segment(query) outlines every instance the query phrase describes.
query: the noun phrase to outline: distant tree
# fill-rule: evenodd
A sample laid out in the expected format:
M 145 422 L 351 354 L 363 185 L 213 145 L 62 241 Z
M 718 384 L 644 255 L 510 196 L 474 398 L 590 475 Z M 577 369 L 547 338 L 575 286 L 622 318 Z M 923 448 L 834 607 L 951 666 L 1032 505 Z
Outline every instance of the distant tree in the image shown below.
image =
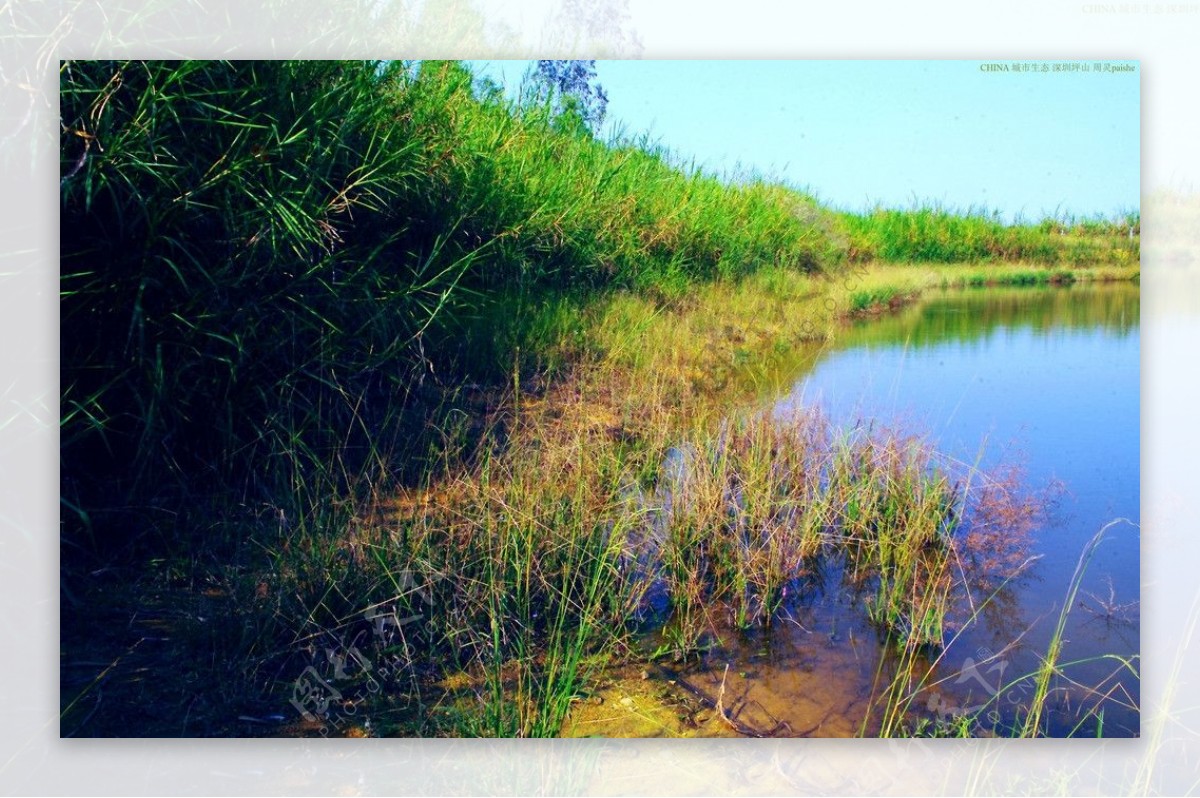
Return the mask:
M 608 99 L 606 92 L 596 80 L 595 60 L 538 60 L 532 74 L 537 98 L 541 101 L 549 103 L 558 125 L 566 129 L 576 129 L 593 134 L 599 131 L 605 116 Z

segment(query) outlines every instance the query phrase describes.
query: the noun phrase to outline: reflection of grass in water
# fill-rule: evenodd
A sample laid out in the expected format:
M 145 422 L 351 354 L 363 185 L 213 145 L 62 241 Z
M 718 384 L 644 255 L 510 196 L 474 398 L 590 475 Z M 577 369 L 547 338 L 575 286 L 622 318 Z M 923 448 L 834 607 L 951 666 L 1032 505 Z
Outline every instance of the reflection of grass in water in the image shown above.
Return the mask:
M 1061 660 L 1067 618 L 1076 601 L 1086 569 L 1105 534 L 1110 528 L 1121 522 L 1130 523 L 1127 519 L 1117 519 L 1106 524 L 1085 546 L 1068 587 L 1067 593 L 1045 656 L 1034 676 L 1034 693 L 1018 735 L 1024 737 L 1038 736 L 1044 733 L 1043 720 L 1046 703 L 1051 691 L 1050 684 L 1053 677 L 1063 675 Z M 1112 657 L 1136 676 L 1137 672 L 1133 664 L 1134 658 L 1122 658 Z
M 916 701 L 929 690 L 960 676 L 958 672 L 931 682 L 930 676 L 941 662 L 940 656 L 929 665 L 919 662 L 919 651 L 905 647 L 895 678 L 883 685 L 877 705 L 883 717 L 880 737 L 928 736 L 968 737 L 981 734 L 1009 737 L 1037 737 L 1046 735 L 1048 706 L 1056 692 L 1073 689 L 1081 693 L 1089 704 L 1076 710 L 1079 719 L 1068 735 L 1073 736 L 1091 720 L 1097 736 L 1103 736 L 1105 708 L 1116 705 L 1137 712 L 1136 704 L 1120 685 L 1118 678 L 1124 673 L 1138 679 L 1137 656 L 1123 657 L 1111 654 L 1065 662 L 1062 658 L 1067 618 L 1077 599 L 1086 569 L 1105 534 L 1117 523 L 1132 523 L 1125 519 L 1117 519 L 1107 524 L 1086 544 L 1078 562 L 1045 653 L 1037 669 L 990 688 L 990 697 L 964 711 L 939 712 L 936 718 L 917 712 Z M 1070 678 L 1070 670 L 1104 661 L 1115 663 L 1112 672 L 1097 684 L 1083 685 Z M 1002 724 L 999 702 L 1015 693 L 1029 695 L 1017 709 L 1016 718 Z M 1003 582 L 971 615 L 964 627 L 977 623 L 984 608 L 1003 588 Z M 983 669 L 994 663 L 1003 666 L 1002 651 L 979 662 L 970 661 L 970 668 Z M 1053 687 L 1055 679 L 1066 685 Z
M 968 496 L 978 515 L 988 504 L 981 489 L 956 492 L 943 462 L 920 441 L 883 430 L 835 430 L 814 414 L 777 422 L 756 413 L 713 424 L 712 378 L 690 364 L 720 361 L 704 346 L 742 313 L 763 311 L 756 324 L 783 323 L 760 289 L 713 286 L 698 309 L 649 307 L 635 297 L 619 297 L 600 309 L 625 321 L 595 334 L 603 353 L 548 396 L 522 390 L 520 405 L 502 402 L 480 452 L 464 455 L 463 434 L 444 424 L 445 469 L 430 474 L 429 488 L 402 502 L 367 479 L 342 504 L 330 505 L 318 490 L 307 496 L 309 510 L 288 508 L 275 537 L 258 537 L 274 558 L 269 593 L 280 605 L 273 619 L 305 618 L 303 633 L 322 636 L 354 629 L 362 606 L 378 606 L 400 618 L 419 617 L 422 623 L 404 627 L 405 672 L 390 685 L 427 706 L 447 703 L 425 683 L 431 670 L 467 670 L 473 682 L 451 712 L 428 711 L 411 733 L 555 735 L 572 703 L 606 659 L 625 656 L 645 592 L 661 576 L 674 607 L 672 648 L 683 655 L 702 643 L 713 613 L 727 613 L 736 625 L 767 624 L 824 551 L 835 546 L 849 554 L 872 599 L 872 619 L 903 651 L 926 652 L 944 638 L 949 592 L 975 549 L 963 512 Z M 679 496 L 668 513 L 632 498 L 666 486 L 660 464 L 671 445 L 691 455 L 679 459 Z M 802 308 L 814 278 L 774 278 L 796 292 Z M 371 454 L 380 475 L 387 472 L 386 456 L 380 449 Z M 680 329 L 705 333 L 698 343 L 680 334 Z M 668 344 L 660 349 L 643 345 L 657 336 Z
M 868 590 L 868 619 L 892 636 L 898 646 L 941 647 L 948 617 L 965 585 L 984 582 L 1014 564 L 1012 559 L 1028 540 L 1029 518 L 1040 511 L 1040 504 L 1025 498 L 1014 472 L 979 480 L 985 484 L 974 489 L 951 483 L 950 470 L 925 442 L 893 432 L 859 427 L 838 432 L 811 411 L 781 422 L 754 415 L 729 422 L 716 436 L 697 441 L 688 448 L 692 455 L 670 487 L 671 505 L 662 534 L 663 573 L 676 612 L 670 638 L 681 656 L 697 643 L 706 627 L 704 617 L 723 605 L 735 627 L 770 622 L 790 589 L 798 592 L 820 559 L 845 552 L 849 577 Z
M 1116 599 L 1116 590 L 1111 574 L 1104 577 L 1108 588 L 1108 597 L 1089 591 L 1083 593 L 1092 601 L 1086 602 L 1081 600 L 1079 606 L 1092 614 L 1096 620 L 1102 621 L 1107 625 L 1127 625 L 1133 622 L 1133 617 L 1141 602 L 1137 600 L 1121 602 Z
M 1140 322 L 1141 294 L 1138 286 L 1126 280 L 1079 284 L 1072 287 L 991 286 L 981 289 L 954 290 L 945 295 L 931 291 L 911 305 L 897 312 L 854 325 L 841 335 L 846 346 L 907 342 L 916 347 L 956 341 L 965 343 L 980 340 L 999 328 L 1015 323 L 1038 332 L 1065 329 L 1099 328 L 1120 334 L 1136 331 Z M 880 280 L 886 280 L 898 267 L 880 270 Z M 942 277 L 931 272 L 927 278 L 935 288 Z
M 735 625 L 771 624 L 789 589 L 797 589 L 814 558 L 844 550 L 873 595 L 869 617 L 904 648 L 941 645 L 953 573 L 966 539 L 955 533 L 963 502 L 931 449 L 917 439 L 859 427 L 839 434 L 814 412 L 781 422 L 760 414 L 738 417 L 709 431 L 697 430 L 677 451 L 687 451 L 648 486 L 656 491 L 640 501 L 629 498 L 638 480 L 637 452 L 582 411 L 556 422 L 542 415 L 546 407 L 533 404 L 510 419 L 504 448 L 486 449 L 471 468 L 414 507 L 402 508 L 385 526 L 369 523 L 345 543 L 363 573 L 356 582 L 399 615 L 421 614 L 424 622 L 405 642 L 425 655 L 423 666 L 468 671 L 474 685 L 452 713 L 430 717 L 443 732 L 493 736 L 553 736 L 598 666 L 627 650 L 644 595 L 661 578 L 673 606 L 671 645 L 680 656 L 697 649 L 714 613 L 726 613 Z M 328 591 L 311 595 L 308 613 L 318 624 L 331 622 Z M 290 594 L 299 586 L 284 566 L 279 576 Z M 430 600 L 404 587 L 410 582 L 431 587 Z M 384 580 L 383 592 L 361 580 L 370 573 Z

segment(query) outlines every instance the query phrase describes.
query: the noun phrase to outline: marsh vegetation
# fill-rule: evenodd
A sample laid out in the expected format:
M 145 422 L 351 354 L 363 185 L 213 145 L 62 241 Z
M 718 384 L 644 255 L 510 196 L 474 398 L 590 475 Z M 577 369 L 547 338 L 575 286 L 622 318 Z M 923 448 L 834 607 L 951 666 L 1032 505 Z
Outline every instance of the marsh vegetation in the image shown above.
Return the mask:
M 847 215 L 791 188 L 762 181 L 733 183 L 684 165 L 648 141 L 600 140 L 568 103 L 509 100 L 453 62 L 64 62 L 61 68 L 62 733 L 86 735 L 369 734 L 555 736 L 624 669 L 688 668 L 729 634 L 758 634 L 797 622 L 797 602 L 835 571 L 855 596 L 862 623 L 886 653 L 856 733 L 978 733 L 971 719 L 931 727 L 909 711 L 932 660 L 1030 564 L 1029 539 L 1046 509 L 1017 471 L 960 461 L 891 420 L 837 423 L 812 408 L 782 419 L 760 404 L 810 366 L 854 318 L 895 308 L 941 286 L 1047 285 L 1133 279 L 1138 274 L 1138 218 L 1005 225 L 983 212 L 920 208 Z M 1043 735 L 1047 685 L 1034 700 L 989 733 Z M 718 728 L 750 730 L 718 699 L 708 717 Z M 807 731 L 781 721 L 753 727 L 781 734 Z M 1051 647 L 1039 672 L 1048 681 L 1059 657 Z

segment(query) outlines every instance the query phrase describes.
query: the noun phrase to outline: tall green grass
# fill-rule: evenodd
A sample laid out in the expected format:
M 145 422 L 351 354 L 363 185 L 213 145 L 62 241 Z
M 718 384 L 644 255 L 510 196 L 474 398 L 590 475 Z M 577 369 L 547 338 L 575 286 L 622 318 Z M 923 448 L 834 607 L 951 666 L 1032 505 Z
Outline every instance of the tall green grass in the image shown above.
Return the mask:
M 424 467 L 426 421 L 437 415 L 448 385 L 507 377 L 519 347 L 518 370 L 562 366 L 540 357 L 573 333 L 571 316 L 596 289 L 629 288 L 649 296 L 677 300 L 699 281 L 742 278 L 768 264 L 784 271 L 832 267 L 846 255 L 907 261 L 1036 258 L 1058 263 L 1064 251 L 1045 242 L 1076 231 L 1003 225 L 981 213 L 953 214 L 936 208 L 837 216 L 800 193 L 755 179 L 735 183 L 679 164 L 666 150 L 645 140 L 598 141 L 583 126 L 564 124 L 545 103 L 513 101 L 478 87 L 468 69 L 455 62 L 159 62 L 67 61 L 61 65 L 62 437 L 64 502 L 74 543 L 108 523 L 111 508 L 189 502 L 209 488 L 269 501 L 340 451 L 349 470 L 371 449 L 401 450 L 413 481 Z M 850 300 L 856 309 L 887 302 L 891 297 L 860 292 Z M 1112 231 L 1087 228 L 1080 247 Z
M 837 255 L 815 222 L 824 213 L 807 197 L 760 182 L 738 186 L 675 165 L 664 151 L 642 143 L 597 141 L 585 130 L 557 124 L 546 105 L 515 105 L 475 89 L 470 71 L 453 62 L 66 62 L 61 66 L 62 438 L 64 501 L 74 512 L 72 541 L 92 519 L 103 526 L 106 507 L 189 501 L 208 487 L 268 501 L 301 475 L 324 468 L 331 454 L 407 447 L 415 478 L 423 467 L 421 431 L 438 404 L 437 392 L 457 379 L 505 374 L 525 330 L 481 346 L 475 333 L 500 298 L 512 320 L 511 298 L 621 286 L 677 297 L 697 280 L 744 275 L 767 263 L 812 270 Z
M 905 210 L 881 208 L 862 214 L 843 213 L 840 218 L 849 240 L 848 253 L 852 261 L 880 260 L 904 263 L 949 263 L 1021 261 L 1072 266 L 1108 264 L 1125 265 L 1138 263 L 1140 248 L 1140 216 L 1133 213 L 1109 220 L 1094 219 L 1052 218 L 1037 224 L 1006 223 L 996 214 L 977 208 L 956 211 L 930 203 Z

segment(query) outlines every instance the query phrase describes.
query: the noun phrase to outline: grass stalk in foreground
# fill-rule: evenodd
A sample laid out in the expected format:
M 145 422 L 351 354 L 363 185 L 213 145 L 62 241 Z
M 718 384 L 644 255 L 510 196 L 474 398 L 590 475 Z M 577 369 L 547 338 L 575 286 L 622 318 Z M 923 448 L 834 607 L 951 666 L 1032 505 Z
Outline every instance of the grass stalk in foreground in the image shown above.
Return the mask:
M 931 683 L 929 677 L 942 661 L 940 653 L 932 662 L 920 663 L 917 650 L 905 646 L 896 668 L 897 673 L 882 691 L 880 737 L 935 736 L 973 736 L 981 731 L 1007 737 L 1038 737 L 1045 734 L 1046 705 L 1053 692 L 1051 682 L 1055 677 L 1069 679 L 1066 674 L 1071 668 L 1107 659 L 1115 660 L 1116 672 L 1127 670 L 1137 675 L 1133 658 L 1104 656 L 1069 662 L 1062 662 L 1063 645 L 1067 619 L 1078 595 L 1087 566 L 1108 530 L 1120 523 L 1131 523 L 1126 519 L 1116 519 L 1103 526 L 1083 548 L 1045 653 L 1037 670 L 1016 677 L 997 687 L 991 696 L 969 712 L 935 720 L 914 715 L 913 701 L 925 690 L 953 678 L 956 673 Z M 998 726 L 994 716 L 997 701 L 1023 685 L 1031 685 L 1031 694 L 1021 716 L 1009 726 Z M 1097 719 L 1097 736 L 1103 736 L 1103 704 L 1114 699 L 1111 693 L 1083 685 L 1084 691 L 1096 700 L 1096 706 L 1083 715 L 1076 730 L 1091 716 Z M 954 637 L 979 620 L 980 614 L 1004 586 L 1002 582 L 971 614 Z M 997 659 L 1000 655 L 993 655 L 987 661 L 975 663 L 980 668 Z
M 1068 616 L 1075 604 L 1087 567 L 1108 530 L 1119 523 L 1132 523 L 1127 519 L 1121 518 L 1108 522 L 1089 540 L 1081 554 L 1070 582 L 1045 656 L 1034 677 L 1034 690 L 1027 713 L 1021 725 L 1018 737 L 1038 737 L 1043 731 L 1043 721 L 1046 702 L 1050 692 L 1050 682 L 1053 677 L 1061 674 L 1060 661 L 1064 642 L 1063 638 Z

